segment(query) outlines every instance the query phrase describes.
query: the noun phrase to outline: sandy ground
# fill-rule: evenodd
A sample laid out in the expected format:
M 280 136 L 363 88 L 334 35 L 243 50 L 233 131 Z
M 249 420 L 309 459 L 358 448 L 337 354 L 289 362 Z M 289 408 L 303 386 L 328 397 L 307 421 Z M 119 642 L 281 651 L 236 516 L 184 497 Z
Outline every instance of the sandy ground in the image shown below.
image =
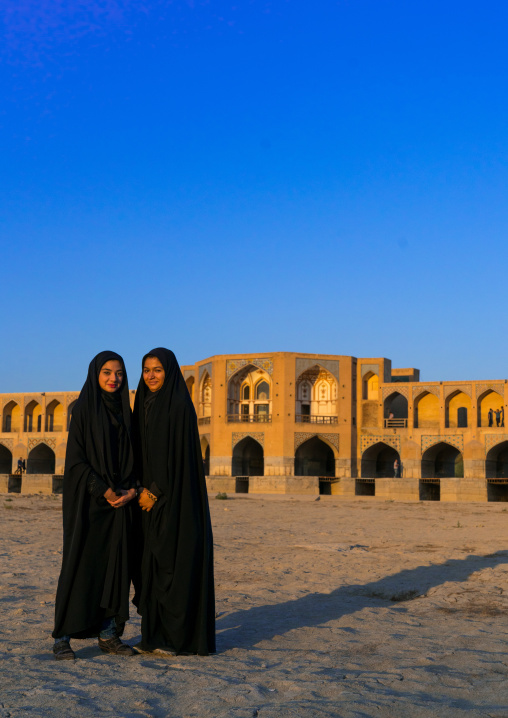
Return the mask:
M 370 498 L 351 502 L 335 497 L 237 496 L 223 502 L 210 497 L 216 548 L 216 570 L 218 653 L 210 657 L 170 657 L 142 655 L 127 659 L 102 654 L 93 640 L 72 642 L 78 656 L 76 662 L 56 662 L 51 655 L 53 602 L 61 555 L 61 499 L 56 497 L 0 495 L 0 716 L 110 716 L 271 718 L 276 716 L 385 718 L 431 716 L 508 718 L 508 508 L 506 504 L 395 503 Z M 132 645 L 139 640 L 140 619 L 134 614 L 124 635 Z

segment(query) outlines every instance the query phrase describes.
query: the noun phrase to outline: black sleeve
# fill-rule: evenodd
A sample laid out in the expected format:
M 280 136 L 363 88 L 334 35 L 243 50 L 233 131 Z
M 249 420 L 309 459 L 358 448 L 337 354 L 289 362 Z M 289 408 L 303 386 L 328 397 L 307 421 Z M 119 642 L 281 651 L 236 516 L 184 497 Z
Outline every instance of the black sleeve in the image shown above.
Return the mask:
M 93 472 L 90 472 L 87 478 L 87 489 L 90 495 L 96 498 L 103 497 L 109 487 L 104 481 Z
M 162 491 L 159 488 L 155 482 L 152 482 L 149 491 L 157 497 L 157 500 L 162 495 Z

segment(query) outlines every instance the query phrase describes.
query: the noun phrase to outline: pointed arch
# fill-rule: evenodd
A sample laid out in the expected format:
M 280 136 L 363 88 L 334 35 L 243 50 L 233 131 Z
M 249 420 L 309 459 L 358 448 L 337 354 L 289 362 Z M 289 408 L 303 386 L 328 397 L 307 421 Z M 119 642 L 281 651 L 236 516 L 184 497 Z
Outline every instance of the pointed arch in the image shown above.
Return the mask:
M 29 452 L 27 462 L 27 474 L 54 474 L 56 461 L 54 452 L 46 443 L 42 442 L 38 444 Z
M 361 462 L 361 478 L 383 478 L 394 477 L 396 473 L 400 474 L 400 454 L 394 447 L 389 445 L 384 442 L 377 442 L 365 450 L 362 455 Z M 397 472 L 395 466 L 396 460 L 398 463 L 398 468 Z
M 440 424 L 440 409 L 439 400 L 435 394 L 427 391 L 424 391 L 416 396 L 414 402 L 414 428 L 439 428 Z
M 46 408 L 46 431 L 51 432 L 60 432 L 64 430 L 64 409 L 62 404 L 56 399 L 55 399 L 49 403 Z
M 211 416 L 212 396 L 212 382 L 211 377 L 208 371 L 205 371 L 201 379 L 200 386 L 200 417 L 206 417 Z
M 17 433 L 21 431 L 21 408 L 13 399 L 4 407 L 3 414 L 3 431 L 7 433 Z
M 264 450 L 260 443 L 248 435 L 234 446 L 232 457 L 232 476 L 264 476 Z
M 272 377 L 265 369 L 258 367 L 253 361 L 236 370 L 229 378 L 227 388 L 227 402 L 228 422 L 270 422 L 272 405 Z
M 464 474 L 462 453 L 455 447 L 445 442 L 438 442 L 427 449 L 422 455 L 421 468 L 421 474 L 422 478 L 463 478 Z
M 505 440 L 495 445 L 487 452 L 486 459 L 486 478 L 508 479 L 508 441 Z
M 308 439 L 298 446 L 295 452 L 295 476 L 312 476 L 335 477 L 335 453 L 331 446 L 321 438 L 317 436 Z
M 69 430 L 72 417 L 72 413 L 77 400 L 78 399 L 76 399 L 69 404 L 67 410 L 67 431 Z
M 43 432 L 42 419 L 42 407 L 40 403 L 35 400 L 31 400 L 27 405 L 25 409 L 24 432 Z
M 477 421 L 479 427 L 486 427 L 491 426 L 504 425 L 504 421 L 500 420 L 498 425 L 497 422 L 496 412 L 504 412 L 504 399 L 498 392 L 492 389 L 488 389 L 478 396 L 477 405 Z
M 0 474 L 11 474 L 12 470 L 13 458 L 12 453 L 6 445 L 0 443 Z
M 407 425 L 408 411 L 408 402 L 407 397 L 397 391 L 394 391 L 385 398 L 383 408 L 384 412 L 385 426 L 388 427 L 404 427 Z
M 337 415 L 338 383 L 334 375 L 318 362 L 307 368 L 297 376 L 295 387 L 295 413 L 297 422 L 312 423 L 337 423 Z
M 472 403 L 470 397 L 465 393 L 460 390 L 455 390 L 446 397 L 445 402 L 445 427 L 450 428 L 463 427 L 467 427 L 470 420 Z
M 377 401 L 379 394 L 379 378 L 378 374 L 372 371 L 368 371 L 362 378 L 362 396 L 363 400 L 373 400 Z

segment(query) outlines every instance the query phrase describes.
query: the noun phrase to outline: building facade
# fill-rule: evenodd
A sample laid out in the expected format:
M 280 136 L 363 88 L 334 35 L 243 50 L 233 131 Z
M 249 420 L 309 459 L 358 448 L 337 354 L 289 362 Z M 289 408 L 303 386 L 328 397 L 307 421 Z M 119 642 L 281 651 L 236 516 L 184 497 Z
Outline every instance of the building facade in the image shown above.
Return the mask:
M 503 421 L 508 398 L 507 381 L 420 382 L 418 369 L 393 369 L 387 358 L 357 358 L 350 356 L 278 352 L 265 354 L 213 356 L 181 369 L 196 409 L 205 468 L 210 490 L 333 493 L 348 495 L 373 495 L 412 499 L 450 496 L 457 500 L 504 500 L 508 486 L 508 436 Z M 78 393 L 61 393 L 0 395 L 0 475 L 14 472 L 19 458 L 26 460 L 28 474 L 62 474 L 67 435 L 73 405 Z

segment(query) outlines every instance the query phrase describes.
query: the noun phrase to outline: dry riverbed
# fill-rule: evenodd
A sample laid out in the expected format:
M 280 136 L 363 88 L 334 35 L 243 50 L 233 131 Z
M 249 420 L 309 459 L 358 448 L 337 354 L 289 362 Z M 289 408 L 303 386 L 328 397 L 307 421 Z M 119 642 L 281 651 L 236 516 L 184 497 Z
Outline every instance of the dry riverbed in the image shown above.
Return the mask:
M 508 509 L 507 504 L 399 503 L 368 498 L 355 501 L 332 497 L 238 495 L 225 501 L 210 499 L 215 538 L 218 654 L 210 657 L 164 657 L 153 654 L 124 659 L 101 654 L 94 640 L 72 642 L 78 656 L 76 662 L 56 662 L 50 652 L 54 597 L 61 559 L 61 497 L 4 494 L 0 496 L 0 718 L 33 716 L 195 718 L 355 717 L 362 718 L 477 717 L 508 718 Z M 140 618 L 134 613 L 124 636 L 132 645 L 139 640 Z

